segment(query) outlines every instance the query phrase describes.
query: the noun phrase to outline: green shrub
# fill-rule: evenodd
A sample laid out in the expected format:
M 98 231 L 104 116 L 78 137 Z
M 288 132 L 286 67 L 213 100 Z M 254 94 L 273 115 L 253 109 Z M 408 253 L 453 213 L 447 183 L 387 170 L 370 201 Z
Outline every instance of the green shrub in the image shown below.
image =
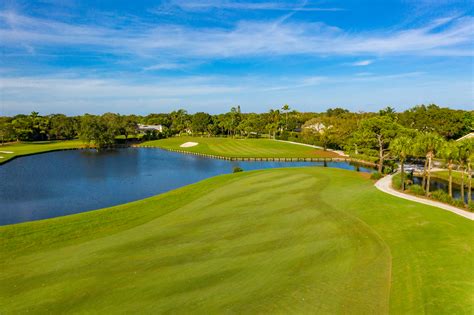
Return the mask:
M 398 173 L 392 177 L 392 187 L 395 189 L 400 190 L 402 189 L 401 180 L 401 175 L 402 174 Z M 414 183 L 409 179 L 407 177 L 405 173 L 405 181 L 404 179 L 405 185 L 405 190 L 406 190 L 410 189 L 408 188 Z
M 233 169 L 233 173 L 243 172 L 243 169 L 239 167 L 234 167 Z
M 463 201 L 459 199 L 453 199 L 451 203 L 451 205 L 461 208 L 465 208 L 465 205 Z
M 393 161 L 386 161 L 384 162 L 383 173 L 385 174 L 389 174 L 395 171 L 398 167 L 397 163 L 396 163 Z
M 370 178 L 376 180 L 377 180 L 383 177 L 383 175 L 382 174 L 378 172 L 373 172 L 375 173 L 372 173 Z
M 436 190 L 430 194 L 430 197 L 436 200 L 440 201 L 444 203 L 452 204 L 453 200 L 451 196 L 449 196 L 449 194 L 442 190 Z
M 399 174 L 397 174 L 392 177 L 392 187 L 395 189 L 400 190 L 402 185 L 401 184 L 401 175 Z
M 414 194 L 417 195 L 424 195 L 425 192 L 423 188 L 419 185 L 413 185 L 409 187 L 409 191 Z
M 468 210 L 472 212 L 474 212 L 474 201 L 470 201 L 468 205 Z

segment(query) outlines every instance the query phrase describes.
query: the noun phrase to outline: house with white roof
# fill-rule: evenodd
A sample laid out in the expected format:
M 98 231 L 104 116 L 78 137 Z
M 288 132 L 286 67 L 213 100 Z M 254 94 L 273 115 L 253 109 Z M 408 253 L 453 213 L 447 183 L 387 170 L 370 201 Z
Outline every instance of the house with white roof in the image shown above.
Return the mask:
M 138 130 L 143 133 L 150 131 L 163 132 L 163 126 L 161 125 L 150 125 L 138 124 Z

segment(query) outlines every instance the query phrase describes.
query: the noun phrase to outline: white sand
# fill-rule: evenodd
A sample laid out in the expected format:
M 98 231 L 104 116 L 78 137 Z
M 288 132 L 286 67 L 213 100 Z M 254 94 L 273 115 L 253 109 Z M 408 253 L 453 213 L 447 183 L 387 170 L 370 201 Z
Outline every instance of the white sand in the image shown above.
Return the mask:
M 183 143 L 183 144 L 179 146 L 183 148 L 193 147 L 199 144 L 195 142 L 185 142 L 187 143 Z
M 0 153 L 8 154 L 12 154 L 15 152 L 9 151 L 0 151 Z
M 5 157 L 1 156 L 0 155 L 0 159 L 3 159 Z

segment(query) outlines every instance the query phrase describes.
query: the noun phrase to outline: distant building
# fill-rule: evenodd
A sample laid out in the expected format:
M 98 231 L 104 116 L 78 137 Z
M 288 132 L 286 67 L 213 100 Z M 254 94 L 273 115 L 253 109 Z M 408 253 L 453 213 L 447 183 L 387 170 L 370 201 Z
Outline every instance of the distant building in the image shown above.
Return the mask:
M 317 122 L 319 123 L 316 123 L 304 126 L 303 128 L 306 129 L 310 129 L 319 133 L 323 133 L 326 128 L 328 129 L 333 127 L 331 126 L 326 127 L 323 123 Z
M 456 140 L 457 141 L 462 141 L 462 140 L 474 138 L 474 132 L 470 132 L 472 133 L 467 134 L 464 136 Z
M 143 133 L 144 133 L 148 131 L 153 131 L 162 132 L 163 130 L 163 126 L 161 125 L 148 125 L 138 124 L 138 130 Z

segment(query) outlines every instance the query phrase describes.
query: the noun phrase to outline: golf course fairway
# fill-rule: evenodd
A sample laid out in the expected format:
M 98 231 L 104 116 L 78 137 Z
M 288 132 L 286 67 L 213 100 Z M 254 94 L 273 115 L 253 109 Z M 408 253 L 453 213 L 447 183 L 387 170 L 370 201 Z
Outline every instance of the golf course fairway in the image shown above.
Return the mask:
M 341 157 L 333 152 L 302 145 L 281 141 L 277 141 L 270 139 L 238 139 L 219 137 L 201 137 L 181 136 L 143 142 L 140 146 L 156 147 L 164 149 L 184 151 L 209 155 L 225 157 L 246 158 L 324 158 Z M 182 145 L 189 142 L 198 144 L 190 147 L 183 147 Z
M 246 172 L 216 177 L 154 197 L 116 207 L 47 220 L 0 227 L 0 297 L 1 313 L 89 313 L 256 314 L 336 314 L 340 313 L 361 314 L 471 314 L 474 301 L 473 235 L 474 225 L 472 221 L 440 209 L 397 198 L 378 191 L 364 174 L 329 168 L 307 167 Z
M 84 144 L 79 140 L 67 140 L 61 141 L 44 141 L 26 142 L 22 142 L 7 144 L 0 146 L 0 156 L 2 157 L 0 160 L 0 165 L 14 158 L 22 156 L 53 151 L 71 149 L 76 149 L 83 148 Z

